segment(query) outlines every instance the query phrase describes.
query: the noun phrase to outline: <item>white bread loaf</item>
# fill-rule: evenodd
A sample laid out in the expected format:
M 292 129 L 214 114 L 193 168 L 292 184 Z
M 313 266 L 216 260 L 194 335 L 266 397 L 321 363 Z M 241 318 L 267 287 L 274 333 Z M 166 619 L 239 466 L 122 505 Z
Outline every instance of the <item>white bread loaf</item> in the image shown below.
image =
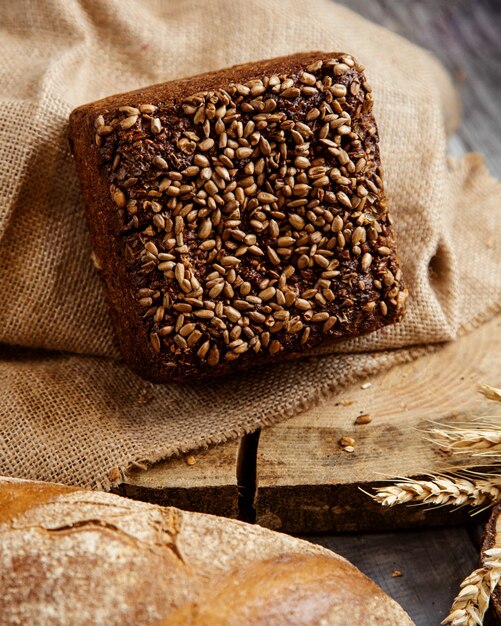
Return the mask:
M 60 626 L 126 626 L 173 625 L 222 626 L 255 624 L 271 626 L 312 624 L 325 626 L 362 624 L 367 625 L 404 626 L 412 623 L 404 611 L 375 584 L 343 558 L 325 549 L 291 537 L 236 521 L 133 501 L 113 495 L 48 484 L 0 478 L 0 621 L 1 625 Z

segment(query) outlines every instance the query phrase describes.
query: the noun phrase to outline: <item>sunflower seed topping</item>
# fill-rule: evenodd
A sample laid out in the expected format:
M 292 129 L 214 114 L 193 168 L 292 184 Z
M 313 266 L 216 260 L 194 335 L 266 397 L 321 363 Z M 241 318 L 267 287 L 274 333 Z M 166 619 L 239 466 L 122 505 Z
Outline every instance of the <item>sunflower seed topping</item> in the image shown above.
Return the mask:
M 123 223 L 124 258 L 133 281 L 138 312 L 145 325 L 152 351 L 170 364 L 178 358 L 201 371 L 244 365 L 261 356 L 268 358 L 316 345 L 325 337 L 349 337 L 399 319 L 407 295 L 396 260 L 390 222 L 386 210 L 374 137 L 378 134 L 371 116 L 372 94 L 357 64 L 348 54 L 316 59 L 288 74 L 275 73 L 188 96 L 179 104 L 158 105 L 135 103 L 98 115 L 94 120 L 94 141 L 108 163 L 111 203 Z

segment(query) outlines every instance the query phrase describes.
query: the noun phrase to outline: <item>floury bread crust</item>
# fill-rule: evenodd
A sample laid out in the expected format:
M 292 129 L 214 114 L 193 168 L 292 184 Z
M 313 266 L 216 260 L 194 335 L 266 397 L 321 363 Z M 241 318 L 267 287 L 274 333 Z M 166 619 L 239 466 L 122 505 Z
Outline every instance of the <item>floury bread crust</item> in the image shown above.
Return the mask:
M 70 118 L 70 140 L 83 190 L 96 264 L 103 274 L 119 343 L 125 360 L 140 375 L 155 382 L 204 378 L 288 357 L 330 340 L 354 337 L 400 320 L 407 294 L 403 285 L 384 193 L 371 90 L 357 61 L 344 53 L 303 53 L 239 66 L 112 97 L 75 109 Z
M 105 493 L 0 477 L 0 621 L 3 626 L 228 626 L 237 624 L 243 626 L 349 626 L 353 624 L 399 626 L 412 625 L 406 613 L 374 583 L 343 558 L 319 546 L 243 522 L 152 505 Z

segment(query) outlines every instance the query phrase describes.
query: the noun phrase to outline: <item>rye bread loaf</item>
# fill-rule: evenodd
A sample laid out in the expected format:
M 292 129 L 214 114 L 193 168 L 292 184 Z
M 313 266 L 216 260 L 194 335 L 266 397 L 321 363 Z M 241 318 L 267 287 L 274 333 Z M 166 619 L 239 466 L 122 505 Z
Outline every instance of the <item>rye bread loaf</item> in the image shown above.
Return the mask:
M 400 320 L 407 293 L 403 285 L 384 193 L 372 94 L 360 64 L 348 54 L 315 52 L 251 63 L 110 97 L 75 109 L 70 117 L 70 141 L 82 187 L 96 263 L 103 276 L 120 347 L 125 360 L 140 375 L 155 382 L 204 378 L 289 357 L 329 341 L 359 336 Z
M 0 613 L 2 626 L 26 625 L 35 626 L 150 626 L 161 624 L 195 626 L 265 625 L 270 626 L 318 624 L 325 626 L 362 624 L 367 625 L 404 626 L 412 623 L 403 610 L 378 587 L 345 559 L 323 548 L 272 531 L 231 520 L 138 502 L 117 496 L 56 485 L 0 478 Z

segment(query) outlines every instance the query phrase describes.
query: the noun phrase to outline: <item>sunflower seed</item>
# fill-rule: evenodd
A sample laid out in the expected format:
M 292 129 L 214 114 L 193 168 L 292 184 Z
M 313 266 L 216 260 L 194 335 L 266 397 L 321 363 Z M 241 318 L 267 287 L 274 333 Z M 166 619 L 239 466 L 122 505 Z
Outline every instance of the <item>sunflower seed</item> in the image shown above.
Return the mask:
M 159 353 L 161 349 L 161 346 L 160 339 L 157 333 L 150 333 L 150 341 L 154 351 L 157 353 Z
M 331 330 L 336 323 L 338 319 L 334 316 L 332 316 L 327 319 L 323 325 L 322 330 L 325 333 Z
M 214 311 L 207 309 L 200 309 L 202 310 L 197 310 L 193 312 L 194 316 L 200 319 L 208 320 L 214 318 L 215 314 Z
M 361 267 L 363 271 L 367 270 L 370 266 L 372 262 L 372 256 L 370 253 L 366 253 L 362 256 L 361 261 Z
M 299 74 L 299 78 L 300 82 L 311 86 L 315 85 L 316 81 L 316 79 L 315 75 L 304 71 Z
M 337 98 L 346 96 L 347 92 L 347 90 L 345 86 L 341 84 L 334 84 L 330 89 L 331 93 Z
M 97 134 L 100 136 L 106 136 L 110 135 L 113 131 L 113 126 L 103 125 L 97 128 Z
M 276 202 L 278 198 L 274 195 L 266 192 L 259 192 L 257 196 L 258 200 L 261 202 L 265 203 L 269 203 Z
M 200 347 L 197 352 L 197 356 L 200 358 L 204 358 L 209 350 L 210 346 L 210 340 L 206 340 Z
M 156 135 L 160 133 L 162 129 L 161 121 L 157 118 L 152 118 L 150 124 L 151 132 Z
M 301 230 L 305 227 L 305 223 L 304 219 L 300 216 L 296 214 L 291 214 L 289 217 L 289 222 L 293 228 L 297 230 Z
M 306 311 L 312 308 L 311 304 L 308 300 L 300 298 L 298 298 L 295 303 L 296 308 L 297 308 L 303 311 Z
M 140 112 L 146 114 L 152 114 L 156 112 L 158 107 L 154 105 L 150 104 L 141 104 L 139 107 Z
M 126 118 L 120 122 L 120 126 L 123 130 L 127 130 L 131 128 L 131 127 L 135 125 L 138 119 L 138 115 L 137 114 L 133 114 Z
M 274 287 L 266 287 L 268 288 L 262 290 L 259 294 L 259 298 L 263 301 L 267 301 L 272 299 L 275 296 L 276 290 Z
M 364 228 L 360 226 L 356 227 L 352 234 L 351 240 L 353 245 L 357 245 L 359 243 L 364 243 L 366 240 L 366 232 Z
M 206 240 L 210 235 L 212 231 L 213 226 L 211 221 L 210 218 L 204 218 L 200 223 L 200 225 L 198 231 L 198 237 L 203 240 Z
M 160 169 L 168 169 L 168 164 L 164 158 L 160 156 L 156 156 L 153 160 L 153 164 Z
M 113 194 L 113 200 L 116 205 L 119 209 L 121 209 L 125 208 L 126 204 L 126 197 L 122 190 L 118 189 L 116 189 Z
M 206 139 L 199 143 L 198 146 L 199 149 L 204 152 L 209 150 L 213 148 L 215 144 L 214 140 L 211 138 L 206 138 Z

